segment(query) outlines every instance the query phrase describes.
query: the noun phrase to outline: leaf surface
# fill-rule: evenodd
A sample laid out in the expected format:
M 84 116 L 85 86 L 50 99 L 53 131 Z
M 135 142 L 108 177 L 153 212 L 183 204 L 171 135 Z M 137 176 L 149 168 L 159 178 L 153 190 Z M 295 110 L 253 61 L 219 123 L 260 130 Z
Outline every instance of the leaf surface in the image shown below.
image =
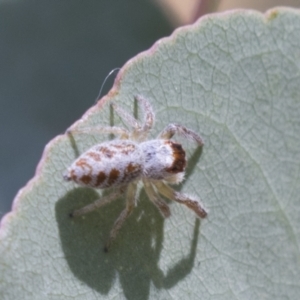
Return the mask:
M 150 100 L 156 113 L 156 123 L 152 133 L 153 139 L 168 123 L 177 122 L 195 130 L 205 139 L 205 145 L 202 151 L 182 140 L 189 157 L 189 162 L 186 179 L 178 190 L 195 195 L 202 200 L 209 212 L 208 217 L 200 222 L 191 211 L 176 203 L 170 203 L 173 216 L 165 221 L 141 190 L 137 207 L 124 226 L 108 254 L 103 253 L 103 247 L 113 223 L 124 206 L 124 199 L 120 199 L 84 217 L 73 220 L 67 216 L 71 211 L 99 198 L 99 192 L 62 181 L 62 174 L 78 155 L 93 145 L 112 137 L 106 135 L 78 134 L 72 139 L 65 135 L 59 136 L 47 145 L 35 177 L 16 197 L 13 211 L 2 220 L 0 232 L 0 299 L 200 299 L 296 299 L 300 293 L 300 187 L 299 181 L 300 161 L 300 11 L 280 8 L 270 11 L 265 15 L 251 11 L 238 11 L 204 17 L 197 24 L 179 29 L 170 37 L 157 42 L 150 50 L 134 58 L 123 67 L 110 93 L 95 105 L 72 128 L 88 128 L 99 125 L 123 125 L 120 120 L 110 109 L 109 102 L 113 101 L 139 117 L 140 113 L 133 100 L 133 96 L 139 94 Z

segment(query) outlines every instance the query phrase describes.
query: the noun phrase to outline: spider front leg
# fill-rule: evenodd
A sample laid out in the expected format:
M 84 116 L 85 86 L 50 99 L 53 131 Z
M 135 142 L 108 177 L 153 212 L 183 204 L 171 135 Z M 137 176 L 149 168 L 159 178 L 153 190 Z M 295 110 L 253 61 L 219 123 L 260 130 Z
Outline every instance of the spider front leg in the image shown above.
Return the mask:
M 145 190 L 150 200 L 158 209 L 162 215 L 163 217 L 167 218 L 171 215 L 169 206 L 164 202 L 160 198 L 156 191 L 154 189 L 151 183 L 150 183 L 145 180 L 143 180 Z
M 189 129 L 182 125 L 178 124 L 169 124 L 158 136 L 159 139 L 170 139 L 177 133 L 188 139 L 196 142 L 199 146 L 203 146 L 204 143 L 202 138 L 195 132 L 193 130 Z
M 193 210 L 200 218 L 205 218 L 207 215 L 207 213 L 199 201 L 188 196 L 178 192 L 172 189 L 171 187 L 164 183 L 159 181 L 155 181 L 154 184 L 156 187 L 159 193 L 171 200 L 172 200 L 185 205 L 189 208 Z
M 131 214 L 135 206 L 135 199 L 136 195 L 137 185 L 136 183 L 130 183 L 127 190 L 126 201 L 126 207 L 121 213 L 115 222 L 112 229 L 111 230 L 109 239 L 106 244 L 104 250 L 107 253 L 111 244 L 115 239 L 119 231 L 123 225 L 128 216 Z
M 132 134 L 132 138 L 139 139 L 144 139 L 147 135 L 150 130 L 153 126 L 154 122 L 154 113 L 151 106 L 150 102 L 141 96 L 136 95 L 133 99 L 137 100 L 140 105 L 142 109 L 143 117 L 143 123 L 141 124 L 131 115 L 129 113 L 118 106 L 116 104 L 112 103 L 113 108 L 123 121 L 133 128 L 134 130 Z
M 116 113 L 118 114 L 121 119 L 135 130 L 139 130 L 141 127 L 139 123 L 135 118 L 122 108 L 117 105 L 114 103 L 111 104 L 111 105 Z
M 147 134 L 153 126 L 155 117 L 150 102 L 141 96 L 138 96 L 138 95 L 133 98 L 136 100 L 141 104 L 143 112 L 144 118 L 142 130 L 143 133 Z

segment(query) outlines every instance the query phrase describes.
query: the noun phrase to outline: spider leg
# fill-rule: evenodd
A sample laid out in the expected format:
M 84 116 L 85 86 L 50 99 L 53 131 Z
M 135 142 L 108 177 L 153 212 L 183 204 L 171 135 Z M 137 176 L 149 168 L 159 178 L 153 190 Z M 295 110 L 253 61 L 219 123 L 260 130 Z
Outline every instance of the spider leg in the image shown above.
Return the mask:
M 198 200 L 194 199 L 191 198 L 191 197 L 173 190 L 171 187 L 166 184 L 162 182 L 157 181 L 153 183 L 156 187 L 159 193 L 171 200 L 172 200 L 185 205 L 189 208 L 193 210 L 200 218 L 205 218 L 207 214 L 207 213 L 203 207 Z
M 127 190 L 126 201 L 126 207 L 121 213 L 115 222 L 112 229 L 111 230 L 109 239 L 106 244 L 104 250 L 107 253 L 111 244 L 115 239 L 119 231 L 123 225 L 128 216 L 131 214 L 135 206 L 135 197 L 137 188 L 137 184 L 135 183 L 130 183 Z
M 186 127 L 179 124 L 169 124 L 158 136 L 158 138 L 163 139 L 170 139 L 177 133 L 188 139 L 196 142 L 200 146 L 202 146 L 204 144 L 203 140 L 197 133 L 190 129 L 186 128 Z
M 81 208 L 70 213 L 70 217 L 76 217 L 81 216 L 87 213 L 91 212 L 100 207 L 115 200 L 122 194 L 123 190 L 122 188 L 121 188 L 117 190 L 117 191 L 110 194 L 109 195 L 95 201 Z
M 129 132 L 125 129 L 120 127 L 112 126 L 94 126 L 96 127 L 77 129 L 68 129 L 66 133 L 70 135 L 77 134 L 86 133 L 91 134 L 95 133 L 96 134 L 113 134 L 118 135 L 122 138 L 127 139 L 129 138 Z
M 151 183 L 150 183 L 145 180 L 143 180 L 145 190 L 150 200 L 158 209 L 162 215 L 162 216 L 166 218 L 170 216 L 171 215 L 169 206 L 162 200 L 154 189 Z
M 130 126 L 136 130 L 138 130 L 142 127 L 141 126 L 137 120 L 131 115 L 126 111 L 120 107 L 118 106 L 114 103 L 111 104 L 113 108 L 122 120 L 123 120 Z
M 153 127 L 154 119 L 154 113 L 151 106 L 149 101 L 144 98 L 144 97 L 138 95 L 134 97 L 141 105 L 143 111 L 144 117 L 143 125 L 142 128 L 142 132 L 144 133 L 148 133 L 151 128 Z

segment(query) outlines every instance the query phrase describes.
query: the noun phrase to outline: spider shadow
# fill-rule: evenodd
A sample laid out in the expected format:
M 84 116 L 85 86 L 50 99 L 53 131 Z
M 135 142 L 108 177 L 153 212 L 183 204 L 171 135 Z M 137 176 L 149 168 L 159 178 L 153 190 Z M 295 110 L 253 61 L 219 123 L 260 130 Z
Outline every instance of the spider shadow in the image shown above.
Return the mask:
M 76 141 L 74 137 L 74 135 L 71 131 L 67 133 L 67 135 L 70 141 L 71 146 L 74 152 L 76 158 L 80 156 L 80 152 L 77 145 Z
M 195 149 L 192 155 L 188 160 L 188 164 L 186 169 L 186 173 L 185 180 L 186 180 L 194 173 L 195 169 L 196 166 L 199 161 L 203 151 L 203 147 L 197 147 L 199 148 Z
M 124 200 L 121 198 L 83 217 L 71 219 L 68 214 L 74 210 L 98 199 L 99 195 L 94 190 L 87 188 L 75 188 L 59 200 L 56 205 L 56 216 L 62 248 L 70 269 L 77 278 L 101 294 L 108 294 L 117 277 L 122 285 L 123 291 L 127 299 L 148 299 L 151 283 L 160 289 L 168 289 L 175 285 L 192 271 L 195 259 L 198 240 L 200 221 L 196 219 L 193 236 L 188 255 L 184 256 L 168 270 L 166 276 L 159 267 L 159 261 L 163 243 L 163 233 L 164 219 L 150 201 L 146 197 L 144 191 L 141 192 L 139 204 L 122 228 L 116 240 L 108 253 L 104 253 L 103 248 L 115 220 L 125 205 Z

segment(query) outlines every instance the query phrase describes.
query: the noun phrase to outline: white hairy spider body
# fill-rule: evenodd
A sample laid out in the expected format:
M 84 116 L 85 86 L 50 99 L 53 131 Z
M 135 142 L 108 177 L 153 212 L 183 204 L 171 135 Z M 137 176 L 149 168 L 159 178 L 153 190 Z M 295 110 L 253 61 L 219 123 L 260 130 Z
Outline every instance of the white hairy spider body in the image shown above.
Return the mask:
M 144 121 L 142 125 L 125 111 L 113 104 L 114 109 L 124 121 L 134 128 L 131 133 L 125 129 L 117 127 L 97 127 L 82 131 L 90 132 L 111 133 L 118 134 L 120 138 L 93 146 L 77 158 L 68 169 L 63 178 L 68 181 L 72 180 L 81 185 L 100 189 L 113 187 L 115 192 L 71 213 L 72 217 L 81 216 L 116 199 L 126 191 L 126 207 L 116 221 L 111 231 L 109 240 L 105 248 L 106 252 L 122 226 L 125 220 L 129 216 L 136 204 L 137 181 L 142 181 L 148 197 L 159 210 L 164 217 L 170 217 L 170 207 L 160 198 L 159 194 L 177 202 L 184 204 L 195 212 L 199 217 L 204 218 L 207 213 L 198 200 L 176 191 L 169 187 L 168 183 L 177 184 L 183 180 L 187 161 L 182 145 L 171 140 L 173 134 L 178 133 L 202 146 L 203 142 L 200 136 L 193 131 L 179 124 L 170 124 L 162 131 L 156 139 L 146 140 L 148 133 L 154 124 L 154 115 L 150 103 L 139 95 L 135 98 L 142 106 L 144 113 Z
M 80 156 L 69 168 L 69 174 L 66 180 L 70 179 L 81 185 L 100 189 L 117 186 L 129 183 L 137 179 L 145 179 L 164 180 L 171 183 L 178 183 L 182 181 L 184 173 L 184 169 L 186 164 L 185 153 L 180 144 L 175 143 L 169 140 L 156 139 L 145 142 L 139 144 L 135 142 L 126 140 L 114 140 L 110 142 L 105 142 L 97 145 L 91 148 Z

